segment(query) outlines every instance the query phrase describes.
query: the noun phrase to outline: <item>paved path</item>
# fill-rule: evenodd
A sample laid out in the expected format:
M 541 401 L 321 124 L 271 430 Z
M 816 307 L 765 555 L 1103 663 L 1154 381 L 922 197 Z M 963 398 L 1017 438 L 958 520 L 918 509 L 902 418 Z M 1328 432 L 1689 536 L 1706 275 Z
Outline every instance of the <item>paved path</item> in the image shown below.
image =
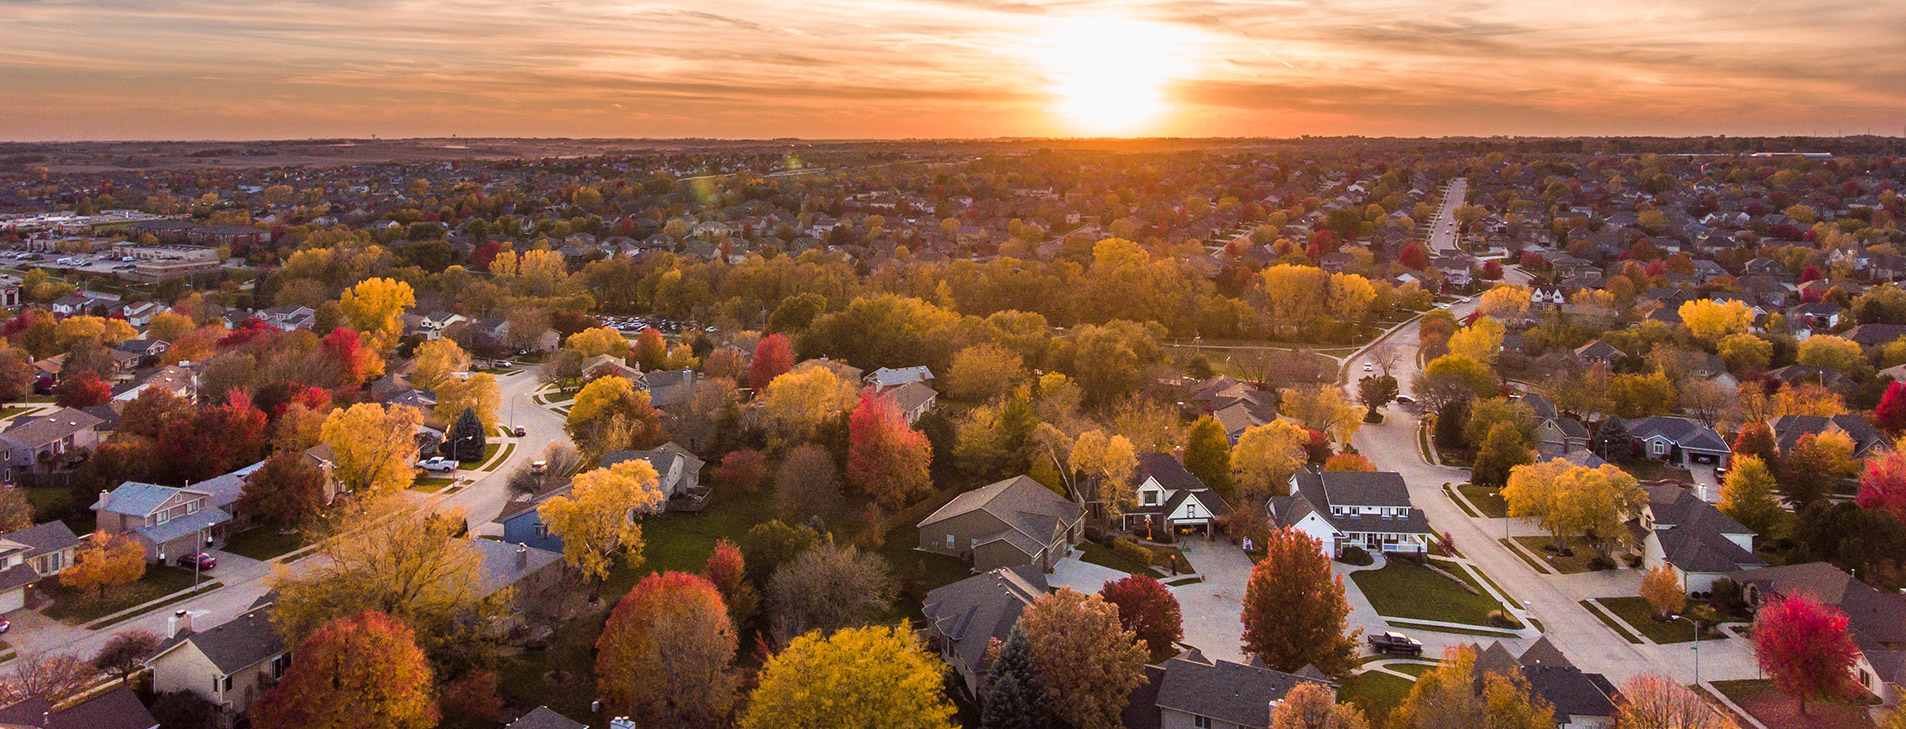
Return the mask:
M 1242 600 L 1254 562 L 1241 549 L 1225 540 L 1209 541 L 1192 537 L 1177 544 L 1194 569 L 1205 579 L 1201 582 L 1169 588 L 1180 603 L 1184 633 L 1183 642 L 1198 648 L 1207 656 L 1240 662 L 1249 662 L 1242 649 Z
M 1458 246 L 1460 230 L 1455 217 L 1455 209 L 1462 204 L 1466 198 L 1467 184 L 1466 178 L 1458 178 L 1445 188 L 1440 206 L 1434 219 L 1430 222 L 1429 245 L 1432 252 L 1443 253 L 1454 252 Z

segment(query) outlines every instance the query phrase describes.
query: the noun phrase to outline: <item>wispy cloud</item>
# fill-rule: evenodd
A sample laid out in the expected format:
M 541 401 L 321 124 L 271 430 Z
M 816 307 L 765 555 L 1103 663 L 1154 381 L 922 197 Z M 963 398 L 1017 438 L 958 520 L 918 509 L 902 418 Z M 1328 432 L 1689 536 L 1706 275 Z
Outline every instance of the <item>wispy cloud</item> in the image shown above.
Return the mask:
M 1067 134 L 1034 51 L 1052 30 L 1076 19 L 1124 18 L 1173 30 L 1191 67 L 1165 91 L 1174 108 L 1145 132 L 1194 135 L 1331 134 L 1825 133 L 1898 128 L 1906 96 L 1906 5 L 1862 0 L 1599 0 L 820 0 L 792 3 L 775 0 L 172 0 L 0 0 L 0 139 L 239 138 L 351 135 L 800 136 L 824 137 Z

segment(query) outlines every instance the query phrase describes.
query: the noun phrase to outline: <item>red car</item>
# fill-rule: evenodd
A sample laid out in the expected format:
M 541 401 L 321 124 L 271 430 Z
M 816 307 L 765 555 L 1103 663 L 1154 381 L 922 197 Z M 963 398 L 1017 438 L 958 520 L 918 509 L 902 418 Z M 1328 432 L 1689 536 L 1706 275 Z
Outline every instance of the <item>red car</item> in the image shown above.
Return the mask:
M 201 552 L 196 554 L 181 555 L 177 560 L 178 566 L 184 568 L 196 568 L 202 571 L 210 570 L 216 567 L 217 559 L 210 554 Z

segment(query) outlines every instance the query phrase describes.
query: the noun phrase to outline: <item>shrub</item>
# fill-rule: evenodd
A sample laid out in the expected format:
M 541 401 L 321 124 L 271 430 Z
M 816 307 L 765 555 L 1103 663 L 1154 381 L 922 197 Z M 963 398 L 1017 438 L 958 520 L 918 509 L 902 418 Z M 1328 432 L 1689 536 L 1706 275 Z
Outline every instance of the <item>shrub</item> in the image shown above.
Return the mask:
M 1373 564 L 1374 558 L 1362 548 L 1354 546 L 1347 546 L 1342 551 L 1337 561 L 1354 566 L 1367 566 Z
M 1587 568 L 1592 571 L 1601 571 L 1611 569 L 1615 566 L 1613 562 L 1601 556 L 1596 556 L 1587 562 Z
M 1111 544 L 1111 548 L 1114 553 L 1138 565 L 1149 567 L 1152 563 L 1153 555 L 1151 551 L 1128 539 L 1117 539 Z
M 1486 617 L 1486 622 L 1490 625 L 1500 627 L 1510 628 L 1517 627 L 1518 623 L 1502 609 L 1496 609 L 1489 612 Z

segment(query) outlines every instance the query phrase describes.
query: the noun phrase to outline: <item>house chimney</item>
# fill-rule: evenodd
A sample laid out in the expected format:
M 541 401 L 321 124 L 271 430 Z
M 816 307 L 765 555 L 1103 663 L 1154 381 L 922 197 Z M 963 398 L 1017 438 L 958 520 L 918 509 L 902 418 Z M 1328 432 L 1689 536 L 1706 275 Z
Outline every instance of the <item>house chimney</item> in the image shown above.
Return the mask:
M 168 620 L 167 638 L 176 637 L 182 633 L 188 633 L 193 632 L 191 614 L 186 610 L 181 609 L 176 611 Z
M 519 544 L 516 553 L 516 565 L 520 568 L 526 567 L 528 562 L 528 551 L 526 546 Z

